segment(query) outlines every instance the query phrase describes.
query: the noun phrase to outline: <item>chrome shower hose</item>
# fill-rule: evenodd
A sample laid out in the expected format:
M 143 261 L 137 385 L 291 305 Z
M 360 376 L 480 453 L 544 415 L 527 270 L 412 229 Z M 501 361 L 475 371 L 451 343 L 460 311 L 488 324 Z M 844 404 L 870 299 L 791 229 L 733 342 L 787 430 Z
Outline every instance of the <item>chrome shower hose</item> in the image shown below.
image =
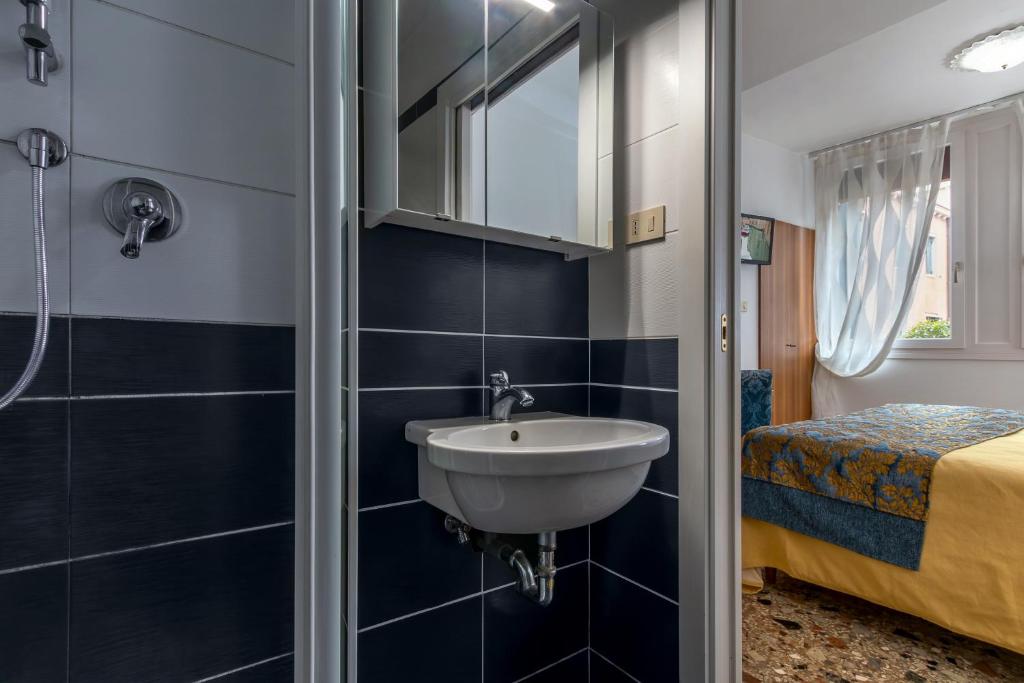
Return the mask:
M 32 165 L 32 202 L 34 231 L 35 277 L 37 308 L 35 335 L 30 357 L 21 375 L 14 385 L 0 399 L 0 410 L 5 408 L 21 396 L 33 381 L 42 363 L 48 341 L 50 314 L 50 305 L 49 301 L 44 208 L 44 168 Z

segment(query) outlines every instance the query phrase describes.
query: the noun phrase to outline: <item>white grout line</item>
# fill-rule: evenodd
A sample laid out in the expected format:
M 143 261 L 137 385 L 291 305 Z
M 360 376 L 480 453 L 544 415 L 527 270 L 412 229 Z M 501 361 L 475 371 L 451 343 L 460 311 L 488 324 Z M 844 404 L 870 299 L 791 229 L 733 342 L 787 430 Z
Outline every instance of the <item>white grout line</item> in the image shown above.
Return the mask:
M 247 52 L 251 54 L 266 58 L 287 66 L 294 67 L 294 63 L 268 53 L 245 46 L 186 26 L 127 7 L 113 0 L 95 0 L 101 3 L 138 16 L 208 39 L 215 42 Z
M 678 389 L 629 385 L 612 384 L 596 382 L 590 382 L 591 386 L 596 386 L 610 388 L 615 388 L 633 390 L 638 390 L 658 392 L 669 393 L 678 393 Z
M 166 169 L 92 155 L 73 151 L 68 154 L 72 159 L 77 158 L 104 162 L 121 166 L 137 168 L 164 174 L 196 180 L 252 191 L 273 194 L 294 199 L 294 193 L 267 187 L 250 185 L 233 181 L 207 177 L 185 172 Z
M 474 390 L 476 389 L 485 390 L 490 387 L 483 385 L 453 385 L 451 386 L 419 386 L 397 387 L 359 387 L 358 392 L 365 392 L 404 391 L 435 390 Z M 588 386 L 588 382 L 569 382 L 565 383 L 529 384 L 524 383 L 516 385 L 524 388 L 565 387 Z
M 421 502 L 424 502 L 419 498 L 392 503 L 365 507 L 358 509 L 359 513 L 410 505 Z
M 441 336 L 485 337 L 494 338 L 531 339 L 561 341 L 589 341 L 586 337 L 531 335 L 523 335 L 488 333 L 446 331 L 381 328 L 359 328 L 360 332 L 404 334 L 436 335 Z
M 162 393 L 138 394 L 87 395 L 70 397 L 72 401 L 93 400 L 147 399 L 158 398 L 186 398 L 240 396 L 263 395 L 293 395 L 295 390 L 264 390 L 262 391 L 240 391 L 206 392 Z
M 246 665 L 227 671 L 194 681 L 194 683 L 205 683 L 209 681 L 213 681 L 230 675 L 251 669 L 261 665 L 276 661 L 287 657 L 293 655 L 293 651 L 285 653 Z
M 285 521 L 276 523 L 222 532 L 146 545 L 103 552 L 71 558 L 71 562 L 87 561 L 148 550 L 219 538 L 228 537 L 247 533 L 261 531 L 293 525 L 294 521 Z
M 0 575 L 4 575 L 69 564 L 75 562 L 85 561 L 138 552 L 153 549 L 230 536 L 282 527 L 292 525 L 294 521 L 285 521 L 276 523 L 221 532 L 199 536 L 179 539 L 141 546 L 131 547 L 43 563 L 23 566 L 0 570 Z
M 679 602 L 651 589 L 636 581 L 616 572 L 601 564 L 593 560 L 590 560 L 591 564 L 609 573 L 648 592 L 664 600 L 669 602 L 678 607 L 679 606 Z
M 642 486 L 641 489 L 652 493 L 667 497 L 672 499 L 679 500 L 679 495 L 669 493 L 652 488 L 646 486 Z
M 481 597 L 484 592 L 477 592 L 441 604 L 426 608 L 394 618 L 373 625 L 358 629 L 357 633 L 362 634 L 398 622 L 453 605 L 458 604 L 473 599 Z
M 619 337 L 599 337 L 591 338 L 591 341 L 597 342 L 616 341 L 640 341 L 663 340 L 678 340 L 678 336 L 660 335 L 655 335 L 651 336 Z
M 641 683 L 639 679 L 636 678 L 620 667 L 607 657 L 603 655 L 592 647 L 591 646 L 590 651 L 599 657 L 611 666 L 636 683 Z
M 358 393 L 372 392 L 395 391 L 439 390 L 458 390 L 481 389 L 488 388 L 482 385 L 465 385 L 461 386 L 455 385 L 450 386 L 422 386 L 400 387 L 358 387 Z
M 527 675 L 514 681 L 513 683 L 518 683 L 529 680 L 537 675 L 555 667 L 575 657 L 580 654 L 588 651 L 590 647 L 585 647 L 579 650 Z
M 170 393 L 151 393 L 129 394 L 58 396 L 32 397 L 19 398 L 16 402 L 35 402 L 74 401 L 109 400 L 134 399 L 176 398 L 216 397 L 235 396 L 268 395 L 293 395 L 295 390 L 253 390 L 249 391 L 192 392 Z
M 360 634 L 370 631 L 398 622 L 440 609 L 472 599 L 484 596 L 488 594 L 515 586 L 516 582 L 512 581 L 449 601 L 444 603 L 429 607 L 362 628 L 356 632 Z M 561 571 L 590 562 L 587 558 L 556 568 Z
M 0 570 L 0 576 L 39 569 L 57 566 L 65 565 L 69 562 L 65 559 L 54 561 Z

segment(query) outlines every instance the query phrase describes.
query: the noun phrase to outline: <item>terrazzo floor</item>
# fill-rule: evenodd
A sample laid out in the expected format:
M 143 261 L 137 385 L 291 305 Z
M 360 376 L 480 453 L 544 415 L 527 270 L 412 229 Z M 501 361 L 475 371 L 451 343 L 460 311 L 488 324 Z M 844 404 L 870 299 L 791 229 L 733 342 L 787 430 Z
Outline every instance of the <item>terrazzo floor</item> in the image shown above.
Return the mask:
M 817 683 L 899 682 L 903 683 L 997 681 L 1024 682 L 1024 656 L 955 634 L 923 620 L 787 577 L 780 572 L 777 583 L 761 593 L 743 596 L 743 683 L 769 683 L 803 681 Z

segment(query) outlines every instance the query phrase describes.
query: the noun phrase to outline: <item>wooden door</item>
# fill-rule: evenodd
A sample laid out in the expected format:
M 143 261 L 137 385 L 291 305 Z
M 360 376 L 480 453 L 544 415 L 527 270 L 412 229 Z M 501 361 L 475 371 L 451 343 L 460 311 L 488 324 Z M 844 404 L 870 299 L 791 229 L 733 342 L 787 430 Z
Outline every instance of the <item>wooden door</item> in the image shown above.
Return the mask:
M 777 220 L 775 224 L 771 266 L 760 266 L 759 283 L 759 351 L 760 367 L 773 370 L 773 424 L 782 424 L 811 418 L 811 380 L 814 363 L 815 334 L 813 304 L 814 231 Z

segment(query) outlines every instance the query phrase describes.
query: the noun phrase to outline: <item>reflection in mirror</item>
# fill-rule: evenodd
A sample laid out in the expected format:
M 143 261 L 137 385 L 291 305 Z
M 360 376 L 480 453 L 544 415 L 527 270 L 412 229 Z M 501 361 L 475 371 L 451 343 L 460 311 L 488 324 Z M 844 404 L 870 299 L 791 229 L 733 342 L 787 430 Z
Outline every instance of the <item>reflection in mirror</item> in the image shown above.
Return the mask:
M 455 212 L 448 181 L 454 152 L 449 143 L 452 138 L 448 113 L 462 105 L 483 89 L 485 81 L 485 6 L 483 0 L 399 0 L 397 38 L 398 66 L 398 202 L 401 209 L 471 221 L 469 212 Z M 482 179 L 484 171 L 482 167 L 476 170 Z M 479 210 L 482 224 L 482 204 Z
M 613 84 L 612 27 L 609 19 L 583 0 L 556 0 L 547 4 L 530 0 L 379 0 L 364 3 L 364 51 L 365 203 L 367 227 L 385 221 L 480 237 L 480 227 L 501 228 L 487 232 L 490 239 L 554 250 L 577 256 L 610 248 Z

